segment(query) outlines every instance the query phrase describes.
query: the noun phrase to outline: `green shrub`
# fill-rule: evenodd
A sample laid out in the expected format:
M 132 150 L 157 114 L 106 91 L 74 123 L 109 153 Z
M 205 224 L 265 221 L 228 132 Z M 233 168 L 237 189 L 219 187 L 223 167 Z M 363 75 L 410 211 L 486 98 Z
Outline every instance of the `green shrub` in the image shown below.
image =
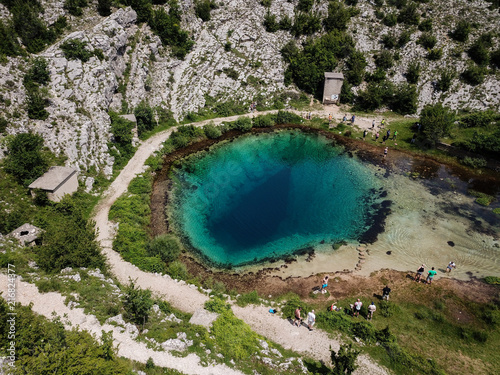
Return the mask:
M 443 51 L 442 48 L 434 48 L 428 52 L 427 58 L 432 61 L 435 61 L 441 59 L 443 55 Z
M 353 372 L 358 366 L 356 363 L 357 358 L 361 351 L 353 349 L 352 343 L 348 343 L 350 344 L 341 345 L 338 352 L 333 351 L 330 347 L 331 354 L 331 358 L 333 367 L 331 374 L 337 374 L 341 375 L 346 374 L 352 374 Z
M 269 9 L 265 16 L 264 15 L 263 27 L 264 25 L 266 31 L 272 33 L 277 31 L 281 28 L 278 22 L 275 14 L 270 13 Z
M 9 124 L 9 123 L 5 118 L 1 117 L 0 118 L 0 133 L 4 133 L 6 129 Z
M 48 168 L 48 162 L 41 151 L 43 146 L 44 141 L 42 137 L 36 134 L 28 133 L 20 133 L 7 140 L 7 153 L 4 162 L 4 167 L 6 172 L 12 175 L 21 183 L 27 186 L 37 178 L 41 176 Z
M 410 41 L 412 33 L 411 30 L 410 30 L 407 29 L 402 31 L 398 39 L 398 45 L 401 49 L 403 47 Z
M 490 57 L 490 63 L 497 68 L 500 68 L 500 48 L 495 51 L 491 52 Z
M 71 15 L 76 16 L 80 16 L 84 13 L 83 12 L 82 8 L 85 8 L 88 4 L 86 0 L 65 0 L 63 8 L 68 11 Z
M 189 37 L 188 33 L 180 28 L 181 20 L 179 7 L 177 1 L 171 1 L 169 13 L 166 12 L 164 8 L 155 9 L 152 13 L 151 21 L 149 23 L 152 29 L 159 37 L 163 44 L 171 46 L 174 56 L 183 59 L 187 53 L 191 50 L 194 43 Z
M 26 87 L 30 87 L 35 84 L 40 85 L 46 85 L 50 80 L 50 73 L 48 69 L 48 63 L 46 59 L 42 57 L 36 57 L 31 61 L 31 65 L 24 77 L 23 82 Z
M 168 265 L 167 272 L 173 279 L 186 280 L 190 277 L 189 276 L 186 265 L 183 263 L 179 261 L 173 261 Z
M 390 33 L 388 34 L 384 34 L 382 37 L 381 41 L 385 48 L 390 49 L 391 49 L 397 46 L 397 39 L 394 33 Z
M 339 31 L 346 30 L 349 22 L 351 18 L 359 13 L 359 9 L 352 7 L 347 7 L 341 2 L 334 1 L 330 1 L 328 5 L 328 13 L 327 17 L 323 21 L 323 25 L 326 31 L 329 32 L 335 30 Z
M 490 276 L 486 276 L 488 277 L 485 277 L 484 281 L 488 284 L 496 285 L 500 285 L 500 277 Z
M 420 122 L 427 138 L 431 140 L 435 143 L 441 138 L 449 134 L 454 122 L 454 115 L 448 108 L 444 107 L 439 103 L 432 105 L 426 105 L 422 110 L 420 116 Z
M 476 197 L 476 203 L 477 203 L 484 206 L 489 206 L 495 199 L 495 197 L 487 194 L 470 189 L 469 188 L 468 193 L 473 196 Z
M 302 122 L 303 121 L 301 117 L 291 112 L 282 111 L 278 111 L 278 113 L 276 117 L 276 123 L 277 125 L 288 124 L 301 124 Z
M 88 43 L 86 42 L 75 39 L 68 39 L 60 45 L 60 48 L 63 52 L 66 58 L 70 60 L 80 60 L 83 62 L 87 62 L 94 54 L 94 53 L 86 49 Z
M 455 72 L 454 72 L 450 70 L 446 70 L 442 72 L 441 72 L 440 76 L 438 79 L 436 83 L 436 90 L 444 92 L 448 91 L 451 86 L 452 82 L 452 81 L 455 77 Z
M 397 15 L 394 13 L 390 13 L 386 14 L 383 20 L 384 25 L 388 26 L 389 27 L 395 26 L 397 23 Z
M 476 127 L 486 128 L 494 121 L 500 121 L 500 115 L 491 110 L 486 110 L 484 111 L 479 111 L 473 112 L 464 116 L 460 118 L 460 126 L 465 128 L 469 128 Z
M 61 289 L 62 284 L 60 280 L 56 278 L 52 277 L 51 277 L 47 279 L 41 279 L 35 282 L 35 284 L 37 287 L 39 292 L 41 293 L 45 293 L 57 291 L 60 291 Z
M 178 258 L 181 252 L 181 247 L 178 239 L 171 235 L 165 234 L 154 238 L 147 245 L 147 251 L 150 256 L 159 256 L 163 262 L 168 263 L 172 262 Z
M 303 35 L 310 35 L 321 30 L 321 19 L 318 15 L 299 12 L 296 16 L 293 24 L 290 31 L 296 37 Z
M 111 9 L 110 9 L 112 1 L 113 0 L 98 0 L 97 10 L 100 16 L 106 17 L 110 15 L 111 13 Z
M 303 12 L 309 12 L 312 8 L 314 1 L 315 0 L 299 0 L 297 5 L 296 9 Z
M 251 119 L 247 117 L 242 117 L 244 118 L 240 118 L 233 123 L 233 127 L 238 130 L 245 132 L 250 131 L 252 127 L 252 123 Z
M 345 314 L 341 312 L 319 311 L 316 315 L 316 319 L 318 326 L 324 329 L 329 330 L 338 330 L 347 334 L 351 334 L 351 327 L 352 323 L 350 318 Z
M 388 104 L 393 111 L 402 115 L 412 114 L 416 113 L 418 104 L 418 94 L 415 85 L 405 84 L 403 83 L 396 87 L 395 92 L 392 98 Z
M 345 62 L 345 66 L 347 70 L 345 73 L 346 80 L 353 85 L 359 85 L 362 83 L 365 73 L 365 69 L 367 65 L 367 61 L 362 52 L 357 51 L 353 51 L 350 55 Z
M 380 314 L 384 317 L 390 317 L 399 313 L 400 313 L 400 308 L 395 304 L 391 302 L 387 301 L 381 301 L 379 305 L 379 310 Z
M 394 59 L 392 53 L 384 50 L 375 55 L 375 58 L 374 56 L 376 66 L 382 69 L 386 70 L 392 68 L 394 63 Z
M 482 67 L 488 66 L 490 58 L 487 45 L 483 41 L 480 37 L 479 39 L 474 42 L 468 50 L 467 52 L 470 58 L 477 64 Z
M 21 49 L 17 39 L 13 24 L 6 20 L 0 20 L 0 56 L 15 56 L 21 53 Z
M 238 80 L 239 76 L 239 75 L 235 69 L 233 68 L 223 68 L 223 72 L 230 78 L 234 80 Z
M 272 2 L 272 0 L 261 0 L 260 3 L 263 6 L 267 8 L 269 8 L 271 6 Z
M 232 49 L 232 44 L 228 41 L 224 44 L 224 48 L 225 52 L 230 52 Z
M 261 302 L 261 300 L 257 292 L 258 291 L 253 291 L 249 293 L 245 293 L 241 295 L 237 298 L 236 303 L 238 306 L 243 307 L 247 306 L 248 304 L 252 304 L 259 305 Z
M 406 75 L 407 82 L 411 84 L 415 84 L 419 82 L 418 81 L 420 74 L 421 69 L 420 64 L 419 62 L 411 62 L 409 66 Z
M 109 145 L 117 148 L 118 152 L 114 152 L 113 147 L 109 147 L 111 156 L 115 157 L 114 168 L 122 168 L 134 154 L 134 149 L 132 145 L 132 130 L 134 127 L 134 123 L 125 119 L 114 112 L 110 112 L 111 126 L 111 131 L 113 135 L 112 143 L 111 141 Z
M 487 162 L 485 159 L 481 158 L 475 158 L 467 156 L 465 156 L 462 160 L 462 162 L 463 164 L 473 168 L 475 169 L 478 168 L 482 168 L 486 167 L 487 163 Z
M 376 337 L 376 330 L 372 324 L 368 322 L 364 321 L 358 321 L 351 324 L 351 331 L 352 335 L 361 339 L 366 342 L 370 343 L 371 341 L 375 341 Z
M 134 323 L 138 325 L 144 325 L 147 321 L 149 317 L 149 312 L 153 304 L 153 301 L 151 297 L 151 290 L 145 290 L 135 287 L 135 283 L 130 278 L 129 285 L 125 289 L 124 297 L 122 297 L 123 301 L 123 305 L 126 313 L 125 318 Z
M 469 67 L 461 74 L 461 78 L 467 83 L 471 85 L 477 85 L 483 83 L 487 72 L 485 68 L 474 65 L 469 65 Z
M 141 101 L 138 105 L 134 110 L 134 114 L 136 118 L 137 122 L 137 127 L 138 135 L 141 136 L 144 132 L 152 130 L 155 126 L 153 115 L 153 110 L 146 101 Z
M 259 116 L 254 118 L 253 121 L 253 127 L 270 127 L 274 126 L 275 122 L 275 120 L 273 117 L 273 116 L 266 115 L 264 116 Z
M 500 208 L 495 208 L 494 210 L 493 208 L 493 213 L 497 215 L 500 215 Z
M 222 134 L 221 128 L 212 124 L 208 124 L 203 127 L 203 130 L 207 138 L 214 139 L 219 138 Z
M 37 88 L 33 87 L 26 90 L 27 100 L 27 107 L 28 117 L 31 119 L 45 120 L 49 117 L 49 113 L 45 109 L 49 104 L 46 91 L 43 91 Z
M 195 2 L 195 12 L 196 16 L 200 18 L 205 22 L 209 21 L 210 19 L 210 14 L 211 10 L 216 8 L 217 7 L 215 2 L 211 0 L 199 0 Z
M 423 21 L 418 25 L 418 29 L 421 31 L 432 31 L 432 19 L 427 19 Z
M 225 299 L 216 296 L 209 299 L 209 300 L 205 302 L 204 307 L 208 311 L 216 313 L 221 314 L 230 310 L 231 308 L 230 306 Z
M 418 5 L 415 3 L 411 2 L 411 3 L 407 5 L 403 8 L 400 11 L 397 17 L 397 21 L 400 23 L 403 23 L 411 25 L 418 25 L 420 21 L 420 15 L 418 11 Z
M 241 320 L 236 318 L 230 310 L 221 314 L 213 324 L 211 329 L 211 333 L 214 337 L 221 354 L 227 358 L 231 358 L 237 361 L 251 357 L 259 350 L 259 336 L 245 323 Z
M 471 31 L 471 24 L 469 21 L 465 20 L 460 20 L 457 25 L 455 29 L 451 34 L 451 37 L 456 40 L 462 42 L 466 42 L 468 38 Z
M 436 37 L 430 33 L 423 33 L 417 40 L 417 44 L 423 45 L 422 46 L 426 49 L 432 49 L 436 45 L 437 41 Z

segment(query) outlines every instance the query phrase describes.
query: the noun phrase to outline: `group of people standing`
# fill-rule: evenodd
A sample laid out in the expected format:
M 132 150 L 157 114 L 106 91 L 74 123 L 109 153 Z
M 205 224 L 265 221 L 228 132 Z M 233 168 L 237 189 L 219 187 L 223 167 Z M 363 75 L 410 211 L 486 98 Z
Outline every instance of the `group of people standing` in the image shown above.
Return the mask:
M 417 269 L 416 274 L 414 280 L 419 283 L 422 279 L 423 281 L 422 276 L 425 270 L 426 265 L 424 264 L 423 264 Z M 437 271 L 435 271 L 435 267 L 432 267 L 428 272 L 427 278 L 424 282 L 428 284 L 431 284 L 434 277 L 437 273 Z M 447 265 L 446 272 L 451 272 L 452 268 L 456 268 L 456 264 L 452 261 Z

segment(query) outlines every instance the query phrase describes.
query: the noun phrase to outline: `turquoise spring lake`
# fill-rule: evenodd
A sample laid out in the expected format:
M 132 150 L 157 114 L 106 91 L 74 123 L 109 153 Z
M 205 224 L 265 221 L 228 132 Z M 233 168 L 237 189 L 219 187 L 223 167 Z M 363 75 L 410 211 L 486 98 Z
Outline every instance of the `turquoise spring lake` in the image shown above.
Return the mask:
M 377 214 L 381 208 L 382 189 L 375 176 L 374 168 L 362 162 L 329 139 L 317 134 L 308 134 L 298 131 L 281 131 L 272 133 L 246 135 L 229 142 L 220 143 L 207 151 L 192 155 L 183 160 L 181 166 L 173 169 L 173 179 L 175 183 L 168 208 L 169 220 L 191 248 L 212 265 L 224 268 L 236 267 L 285 257 L 321 243 L 334 243 L 358 241 L 368 232 L 377 226 Z

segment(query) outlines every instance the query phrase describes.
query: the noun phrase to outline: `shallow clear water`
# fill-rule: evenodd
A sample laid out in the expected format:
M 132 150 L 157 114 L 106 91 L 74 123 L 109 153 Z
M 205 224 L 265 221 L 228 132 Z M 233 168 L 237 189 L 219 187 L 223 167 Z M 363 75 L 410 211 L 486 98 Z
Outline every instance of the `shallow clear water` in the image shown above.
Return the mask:
M 282 257 L 302 249 L 323 243 L 334 243 L 359 240 L 368 230 L 373 229 L 382 191 L 380 183 L 372 169 L 351 156 L 322 136 L 306 134 L 296 131 L 284 131 L 276 133 L 244 136 L 231 142 L 216 146 L 211 151 L 196 154 L 185 160 L 181 168 L 174 169 L 174 178 L 177 182 L 171 198 L 170 219 L 194 249 L 213 264 L 226 267 L 260 262 L 271 258 Z

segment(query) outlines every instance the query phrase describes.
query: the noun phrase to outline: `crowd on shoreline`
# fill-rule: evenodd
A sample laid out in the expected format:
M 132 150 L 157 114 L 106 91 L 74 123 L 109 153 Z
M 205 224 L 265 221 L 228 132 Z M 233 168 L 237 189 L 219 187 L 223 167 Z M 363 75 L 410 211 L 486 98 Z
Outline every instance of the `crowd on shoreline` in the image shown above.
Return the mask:
M 414 278 L 412 279 L 416 282 L 422 282 L 426 284 L 431 284 L 433 279 L 437 273 L 434 266 L 429 270 L 425 281 L 422 277 L 426 267 L 423 263 L 417 270 Z M 353 304 L 349 304 L 349 309 L 345 309 L 354 317 L 359 317 L 363 303 L 359 297 Z M 315 310 L 313 309 L 306 315 L 306 326 L 311 332 L 316 320 Z M 299 305 L 294 312 L 295 318 L 292 325 L 299 327 L 302 325 L 303 318 L 302 317 L 302 309 Z M 377 308 L 373 300 L 367 308 L 366 319 L 371 321 Z M 328 285 L 329 277 L 327 274 L 323 279 L 320 287 L 318 291 L 325 295 Z M 391 292 L 389 285 L 386 285 L 382 290 L 382 297 L 378 296 L 382 301 L 384 300 L 389 301 L 389 296 Z M 339 303 L 335 302 L 328 307 L 328 310 L 335 313 L 342 311 L 342 308 L 337 305 Z M 457 266 L 452 260 L 447 266 L 445 272 L 450 272 Z

